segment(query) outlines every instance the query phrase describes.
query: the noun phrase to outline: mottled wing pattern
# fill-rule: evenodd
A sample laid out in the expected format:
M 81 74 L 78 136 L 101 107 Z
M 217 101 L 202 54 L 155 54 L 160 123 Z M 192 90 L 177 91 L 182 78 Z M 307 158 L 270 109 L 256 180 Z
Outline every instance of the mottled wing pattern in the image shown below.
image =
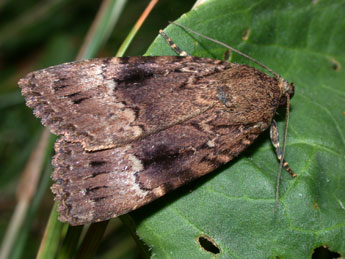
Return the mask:
M 190 97 L 189 102 L 181 101 L 179 89 L 183 89 L 185 85 L 189 84 L 201 77 L 229 67 L 228 63 L 205 58 L 201 63 L 198 58 L 186 57 L 130 57 L 128 58 L 119 58 L 97 59 L 68 63 L 33 72 L 29 74 L 19 82 L 29 107 L 33 108 L 36 116 L 42 118 L 42 123 L 49 128 L 54 134 L 62 135 L 68 140 L 74 142 L 81 142 L 84 148 L 90 151 L 113 147 L 130 142 L 175 124 L 201 112 L 208 107 L 208 88 L 201 88 L 197 94 L 190 89 L 182 91 Z
M 93 60 L 59 66 L 29 74 L 20 84 L 29 106 L 34 108 L 37 116 L 56 133 L 62 135 L 55 145 L 56 154 L 53 161 L 55 169 L 52 177 L 56 182 L 52 188 L 58 202 L 60 219 L 75 225 L 105 220 L 129 212 L 162 196 L 167 192 L 210 172 L 235 157 L 254 141 L 256 137 L 270 125 L 280 99 L 281 93 L 276 80 L 250 67 L 213 60 L 190 57 L 138 57 L 106 60 Z M 64 75 L 72 68 L 68 81 L 72 80 L 73 71 L 82 77 L 83 82 L 93 81 L 90 73 L 79 71 L 90 67 L 102 74 L 100 81 L 93 85 L 86 86 L 73 75 L 73 83 L 69 83 L 61 89 L 53 83 L 36 79 L 52 73 L 48 70 L 62 70 Z M 62 72 L 54 72 L 55 83 L 60 84 Z M 78 91 L 79 98 L 88 98 L 79 101 L 73 98 Z M 123 64 L 133 64 L 124 69 Z

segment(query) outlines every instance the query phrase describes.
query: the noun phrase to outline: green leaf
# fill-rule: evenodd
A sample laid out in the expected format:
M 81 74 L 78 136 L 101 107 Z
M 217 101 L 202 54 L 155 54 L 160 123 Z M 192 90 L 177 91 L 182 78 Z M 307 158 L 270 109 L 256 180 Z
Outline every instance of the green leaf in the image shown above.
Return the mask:
M 323 1 L 301 0 L 289 1 L 209 0 L 183 16 L 177 21 L 201 33 L 229 44 L 263 63 L 296 85 L 296 93 L 292 100 L 286 155 L 286 159 L 298 175 L 295 180 L 283 171 L 278 208 L 274 212 L 275 185 L 278 168 L 278 162 L 266 131 L 245 153 L 222 168 L 186 186 L 131 214 L 138 236 L 150 247 L 152 255 L 158 258 L 209 258 L 214 254 L 201 248 L 197 240 L 202 235 L 210 238 L 220 250 L 219 258 L 310 258 L 314 249 L 325 244 L 332 251 L 345 255 L 345 173 L 344 115 L 345 49 L 345 0 Z M 165 31 L 181 48 L 194 56 L 211 57 L 221 59 L 226 49 L 216 44 L 187 33 L 182 29 L 171 24 Z M 146 55 L 174 55 L 174 51 L 158 36 Z M 233 54 L 232 61 L 253 65 L 243 57 Z M 284 121 L 284 110 L 279 117 L 279 128 L 282 133 Z

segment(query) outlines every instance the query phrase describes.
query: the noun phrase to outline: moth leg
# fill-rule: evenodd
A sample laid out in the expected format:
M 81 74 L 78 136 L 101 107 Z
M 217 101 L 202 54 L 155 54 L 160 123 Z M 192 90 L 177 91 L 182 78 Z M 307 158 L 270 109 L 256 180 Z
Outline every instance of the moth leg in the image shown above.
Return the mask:
M 277 128 L 277 124 L 275 120 L 273 120 L 270 129 L 270 136 L 272 144 L 275 148 L 278 159 L 281 160 L 283 156 L 282 157 L 282 152 L 280 146 L 278 129 Z M 285 169 L 291 176 L 295 178 L 297 176 L 290 167 L 288 163 L 287 163 L 284 158 L 283 161 L 282 165 Z
M 179 56 L 191 56 L 188 53 L 180 49 L 164 32 L 165 31 L 161 30 L 159 32 L 160 34 L 170 46 Z

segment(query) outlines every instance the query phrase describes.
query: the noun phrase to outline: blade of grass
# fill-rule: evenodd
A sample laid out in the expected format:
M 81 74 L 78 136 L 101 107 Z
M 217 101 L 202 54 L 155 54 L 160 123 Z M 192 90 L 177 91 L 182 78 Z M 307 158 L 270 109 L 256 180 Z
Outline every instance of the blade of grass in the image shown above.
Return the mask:
M 109 221 L 102 221 L 104 222 L 95 223 L 91 224 L 87 231 L 86 235 L 81 244 L 76 257 L 78 259 L 85 259 L 94 258 L 94 254 L 95 255 L 103 236 Z
M 122 57 L 127 49 L 129 45 L 133 39 L 151 11 L 156 4 L 157 4 L 158 0 L 151 0 L 150 2 L 138 20 L 128 35 L 124 41 L 121 45 L 115 56 L 118 57 Z
M 33 196 L 34 196 L 39 180 L 42 167 L 44 159 L 45 152 L 42 152 L 48 144 L 49 136 L 49 131 L 44 129 L 40 139 L 35 149 L 32 153 L 29 159 L 23 172 L 19 183 L 17 189 L 17 198 L 18 202 L 5 235 L 1 246 L 0 253 L 0 258 L 8 258 L 17 237 L 19 231 L 22 225 L 26 215 Z
M 83 226 L 69 226 L 61 248 L 57 257 L 57 259 L 67 259 L 74 258 L 76 254 L 77 250 L 77 244 L 80 238 L 83 228 Z
M 42 201 L 45 196 L 47 189 L 51 182 L 50 176 L 52 172 L 51 158 L 54 144 L 57 137 L 50 135 L 49 142 L 47 150 L 49 151 L 45 153 L 44 165 L 45 164 L 40 181 L 38 188 L 36 191 L 31 203 L 26 214 L 24 222 L 21 227 L 17 238 L 16 239 L 14 248 L 12 250 L 10 257 L 12 259 L 20 259 L 26 250 L 28 238 L 30 237 L 30 232 L 32 228 L 32 224 L 37 218 L 37 213 L 40 207 Z
M 99 49 L 105 42 L 108 38 L 119 18 L 127 1 L 128 0 L 104 0 L 102 3 L 100 8 L 92 25 L 91 26 L 83 44 L 77 57 L 77 60 L 90 58 L 94 57 Z
M 30 231 L 32 227 L 32 221 L 36 221 L 37 213 L 41 204 L 42 199 L 46 196 L 47 189 L 51 182 L 50 176 L 52 172 L 51 158 L 52 152 L 47 152 L 45 163 L 45 168 L 43 171 L 40 183 L 29 209 L 23 225 L 20 230 L 20 234 L 16 240 L 15 249 L 12 249 L 12 252 L 10 256 L 11 259 L 18 259 L 23 258 L 23 255 L 26 251 L 27 245 L 27 241 L 30 236 Z M 52 148 L 56 139 L 54 135 L 50 139 L 49 147 L 48 150 L 53 150 Z M 58 231 L 57 235 L 60 240 L 61 235 Z
M 56 251 L 58 250 L 60 240 L 62 231 L 67 228 L 67 224 L 65 224 L 57 220 L 58 216 L 57 209 L 57 203 L 55 203 L 51 211 L 51 212 L 46 229 L 36 258 L 38 259 L 55 258 Z

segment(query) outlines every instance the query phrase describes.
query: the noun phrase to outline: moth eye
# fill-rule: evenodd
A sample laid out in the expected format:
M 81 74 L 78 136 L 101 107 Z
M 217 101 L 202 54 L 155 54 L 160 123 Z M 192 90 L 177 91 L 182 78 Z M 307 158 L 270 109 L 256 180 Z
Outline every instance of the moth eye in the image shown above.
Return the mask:
M 287 103 L 287 101 L 286 96 L 282 96 L 279 102 L 279 106 L 281 107 L 285 107 Z
M 290 100 L 294 95 L 294 83 L 292 82 L 293 83 L 288 83 L 285 81 L 286 82 L 285 91 L 284 93 L 286 94 L 287 92 L 289 95 Z M 283 95 L 280 100 L 279 102 L 279 106 L 282 107 L 286 106 L 287 102 L 286 96 L 284 95 Z

